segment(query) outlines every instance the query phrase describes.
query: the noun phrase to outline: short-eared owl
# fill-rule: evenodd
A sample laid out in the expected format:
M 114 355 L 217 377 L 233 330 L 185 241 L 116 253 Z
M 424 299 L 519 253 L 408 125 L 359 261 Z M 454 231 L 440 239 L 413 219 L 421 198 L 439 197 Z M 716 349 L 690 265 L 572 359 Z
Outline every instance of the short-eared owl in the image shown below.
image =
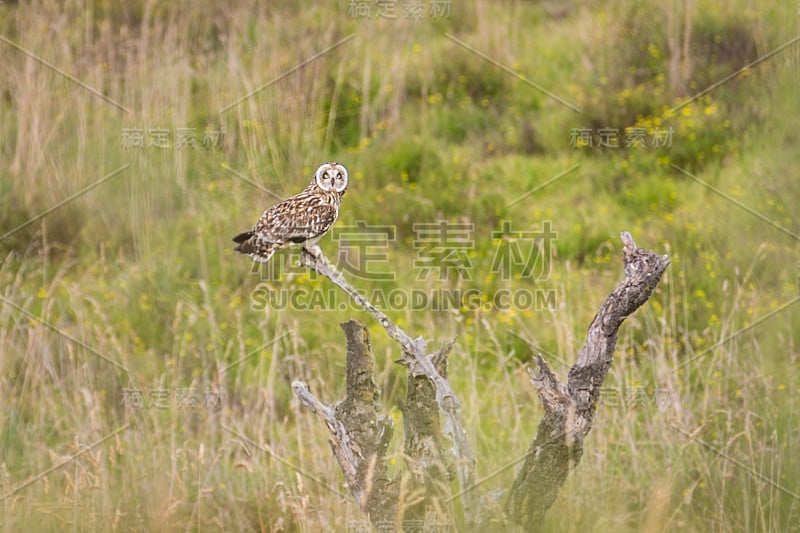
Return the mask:
M 348 185 L 348 173 L 344 166 L 336 163 L 325 163 L 317 169 L 309 186 L 298 194 L 280 202 L 265 211 L 251 230 L 240 234 L 233 238 L 237 245 L 234 250 L 247 255 L 260 262 L 267 262 L 277 250 L 291 243 L 303 243 L 303 247 L 317 255 L 316 243 L 330 228 L 335 222 L 338 216 L 340 203 Z

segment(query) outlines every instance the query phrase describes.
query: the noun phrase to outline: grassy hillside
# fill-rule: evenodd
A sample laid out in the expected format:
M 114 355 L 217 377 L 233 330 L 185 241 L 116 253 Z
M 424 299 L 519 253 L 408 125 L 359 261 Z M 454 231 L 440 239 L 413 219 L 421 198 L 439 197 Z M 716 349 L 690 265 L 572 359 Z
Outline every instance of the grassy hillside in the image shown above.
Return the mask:
M 653 298 L 624 325 L 598 416 L 577 471 L 571 473 L 544 526 L 553 531 L 786 531 L 800 528 L 799 246 L 798 50 L 796 5 L 776 3 L 694 1 L 689 9 L 651 2 L 395 2 L 320 2 L 302 10 L 293 2 L 0 2 L 0 467 L 0 527 L 5 531 L 48 530 L 346 531 L 364 523 L 328 450 L 326 429 L 293 399 L 291 380 L 304 379 L 318 397 L 332 403 L 344 393 L 344 344 L 340 321 L 369 320 L 326 281 L 295 267 L 297 250 L 283 252 L 262 269 L 232 251 L 231 237 L 250 227 L 267 206 L 304 188 L 319 163 L 338 160 L 349 168 L 350 182 L 336 227 L 320 246 L 407 331 L 441 344 L 456 336 L 448 377 L 461 400 L 485 495 L 510 487 L 516 469 L 502 468 L 525 453 L 542 413 L 525 371 L 532 355 L 540 352 L 563 378 L 597 308 L 621 276 L 620 231 L 629 230 L 640 246 L 671 255 L 672 263 Z M 403 471 L 400 409 L 406 381 L 396 346 L 376 324 L 369 324 L 384 406 L 396 419 L 393 472 Z

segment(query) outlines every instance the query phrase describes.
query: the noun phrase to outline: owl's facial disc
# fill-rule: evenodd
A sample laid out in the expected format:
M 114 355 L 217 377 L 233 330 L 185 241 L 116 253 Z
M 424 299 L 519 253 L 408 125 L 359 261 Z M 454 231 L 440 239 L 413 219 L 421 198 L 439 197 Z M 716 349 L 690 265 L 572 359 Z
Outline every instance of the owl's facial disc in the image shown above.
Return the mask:
M 315 174 L 315 179 L 317 186 L 321 189 L 326 192 L 331 190 L 333 184 L 332 179 L 332 173 L 333 169 L 330 164 L 322 164 L 317 170 Z
M 336 163 L 326 163 L 319 167 L 315 174 L 315 179 L 318 186 L 324 191 L 328 191 L 332 190 L 344 194 L 348 184 L 348 175 L 345 167 Z
M 334 172 L 333 189 L 337 192 L 344 194 L 348 185 L 348 174 L 346 168 L 342 165 L 334 164 Z

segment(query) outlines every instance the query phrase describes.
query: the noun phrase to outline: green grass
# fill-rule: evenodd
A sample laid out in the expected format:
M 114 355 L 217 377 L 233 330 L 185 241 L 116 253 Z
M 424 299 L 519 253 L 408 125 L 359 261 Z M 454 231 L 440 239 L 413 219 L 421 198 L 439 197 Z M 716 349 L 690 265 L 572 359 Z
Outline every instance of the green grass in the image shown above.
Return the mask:
M 735 16 L 721 15 L 715 2 L 701 1 L 692 7 L 692 70 L 682 90 L 670 83 L 670 38 L 683 36 L 662 5 L 453 2 L 450 17 L 409 22 L 400 11 L 397 20 L 350 18 L 344 1 L 301 10 L 292 2 L 224 5 L 205 1 L 186 4 L 132 2 L 30 7 L 0 2 L 0 34 L 126 108 L 122 111 L 5 42 L 0 42 L 0 233 L 9 232 L 125 165 L 117 175 L 0 240 L 0 462 L 0 527 L 4 530 L 108 530 L 343 531 L 362 518 L 330 453 L 325 426 L 295 401 L 290 382 L 301 378 L 327 403 L 344 396 L 344 342 L 338 323 L 353 317 L 369 323 L 384 408 L 397 420 L 390 467 L 394 475 L 403 472 L 400 410 L 406 382 L 396 345 L 360 310 L 257 307 L 253 293 L 261 286 L 291 294 L 331 294 L 345 302 L 328 282 L 295 270 L 267 280 L 231 249 L 230 237 L 248 227 L 274 199 L 241 178 L 284 197 L 302 189 L 319 163 L 333 159 L 348 166 L 351 181 L 336 228 L 358 223 L 393 227 L 395 238 L 378 249 L 395 280 L 351 280 L 366 292 L 476 290 L 486 298 L 505 289 L 555 294 L 555 306 L 386 310 L 411 335 L 424 335 L 434 347 L 456 337 L 449 373 L 475 453 L 487 510 L 495 505 L 489 492 L 510 487 L 516 469 L 496 471 L 526 451 L 542 413 L 525 371 L 532 354 L 542 353 L 563 378 L 599 305 L 621 276 L 619 231 L 630 230 L 639 245 L 670 255 L 673 262 L 652 299 L 624 324 L 598 415 L 578 469 L 569 476 L 543 527 L 553 531 L 789 531 L 800 525 L 798 339 L 800 310 L 787 304 L 798 295 L 798 186 L 796 46 L 787 49 L 673 113 L 671 107 L 795 36 L 796 14 L 790 5 L 734 3 Z M 442 221 L 470 227 L 469 280 L 418 279 L 418 224 Z M 546 277 L 533 281 L 517 265 L 506 280 L 491 272 L 504 220 L 517 230 L 536 230 L 547 220 L 558 234 Z M 619 128 L 621 149 L 571 147 L 572 128 Z M 674 130 L 670 147 L 623 148 L 626 127 Z M 124 148 L 123 128 L 167 129 L 171 147 Z M 177 148 L 179 128 L 225 130 L 219 147 Z M 445 31 L 577 108 L 576 112 L 447 38 Z M 135 388 L 150 402 L 166 391 L 169 403 L 133 409 L 122 402 Z M 281 74 L 351 33 L 355 38 L 284 78 Z M 221 409 L 203 406 L 206 393 L 223 393 Z M 177 405 L 178 393 L 195 395 L 196 407 Z M 338 245 L 327 236 L 320 244 L 335 259 Z M 89 451 L 85 447 L 125 428 Z

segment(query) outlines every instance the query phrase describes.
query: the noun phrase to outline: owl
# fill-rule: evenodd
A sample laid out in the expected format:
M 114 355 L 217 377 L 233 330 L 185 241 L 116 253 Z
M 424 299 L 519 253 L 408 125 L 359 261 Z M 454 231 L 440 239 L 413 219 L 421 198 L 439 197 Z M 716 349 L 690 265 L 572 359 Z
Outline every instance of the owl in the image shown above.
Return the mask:
M 348 174 L 345 167 L 336 163 L 325 163 L 317 169 L 310 184 L 301 192 L 274 205 L 265 211 L 251 230 L 240 234 L 232 239 L 238 244 L 233 250 L 245 254 L 260 262 L 267 262 L 276 251 L 292 243 L 302 243 L 303 247 L 314 255 L 320 253 L 316 242 L 330 229 L 337 219 L 341 200 L 348 185 Z

